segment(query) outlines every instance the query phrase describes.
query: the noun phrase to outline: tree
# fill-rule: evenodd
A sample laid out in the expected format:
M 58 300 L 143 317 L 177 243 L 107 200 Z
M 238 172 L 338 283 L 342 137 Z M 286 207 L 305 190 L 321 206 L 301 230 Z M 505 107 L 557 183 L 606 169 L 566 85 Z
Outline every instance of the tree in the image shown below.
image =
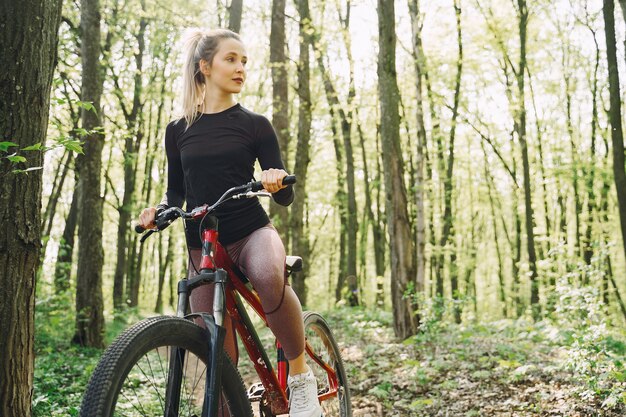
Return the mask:
M 604 0 L 603 12 L 605 24 L 605 32 L 607 51 L 608 77 L 609 81 L 610 104 L 609 117 L 610 118 L 613 159 L 613 172 L 618 200 L 619 214 L 624 252 L 626 256 L 626 174 L 624 150 L 623 132 L 621 118 L 621 105 L 618 66 L 617 68 L 616 45 L 615 27 L 614 16 L 614 0 Z
M 405 293 L 413 288 L 415 283 L 415 255 L 408 218 L 406 189 L 404 183 L 404 164 L 400 146 L 399 127 L 399 92 L 397 84 L 395 62 L 396 43 L 394 2 L 378 0 L 379 53 L 378 58 L 378 67 L 383 163 L 385 179 L 385 206 L 390 246 L 391 276 L 391 286 L 394 321 L 394 329 L 396 336 L 403 339 L 415 333 L 418 325 L 412 300 L 405 297 Z
M 243 6 L 243 0 L 232 0 L 229 9 L 229 19 L 228 28 L 234 32 L 238 33 L 240 31 L 241 25 Z
M 523 184 L 524 194 L 525 216 L 526 238 L 530 276 L 531 295 L 530 302 L 534 319 L 538 320 L 540 316 L 539 291 L 539 287 L 534 237 L 534 216 L 532 204 L 528 150 L 526 128 L 525 85 L 525 79 L 527 70 L 526 51 L 528 17 L 529 15 L 528 8 L 525 0 L 517 0 L 518 24 L 520 47 L 520 51 L 518 67 L 515 73 L 518 91 L 518 98 L 514 124 L 514 128 L 520 145 L 522 158 Z
M 131 105 L 127 104 L 123 93 L 119 75 L 115 73 L 114 66 L 111 66 L 112 77 L 116 87 L 114 91 L 125 119 L 128 132 L 124 136 L 124 193 L 122 199 L 122 203 L 119 207 L 117 259 L 114 281 L 114 289 L 113 294 L 114 306 L 117 310 L 122 307 L 124 296 L 124 276 L 127 277 L 126 293 L 130 306 L 137 306 L 140 275 L 136 274 L 133 267 L 136 256 L 136 244 L 129 245 L 133 250 L 128 250 L 128 245 L 130 230 L 131 217 L 134 211 L 134 197 L 137 179 L 138 157 L 139 148 L 145 137 L 143 111 L 144 104 L 142 100 L 143 90 L 143 67 L 144 51 L 146 46 L 145 37 L 148 21 L 145 16 L 145 1 L 141 1 L 141 7 L 142 13 L 136 31 L 132 36 L 136 42 L 135 53 L 133 57 L 134 71 L 132 87 L 133 94 Z
M 100 114 L 101 110 L 100 102 L 103 84 L 102 69 L 100 62 L 100 11 L 99 0 L 81 0 L 81 56 L 83 72 L 82 74 L 81 101 L 92 103 L 93 109 L 82 108 L 82 128 L 89 133 L 85 136 L 84 153 L 77 161 L 80 173 L 79 186 L 81 191 L 79 204 L 78 235 L 79 247 L 76 292 L 76 328 L 73 342 L 84 346 L 103 347 L 104 321 L 102 287 L 102 270 L 104 258 L 102 243 L 103 211 L 103 200 L 101 196 L 101 183 L 102 153 L 104 138 L 101 128 Z
M 416 215 L 416 274 L 417 290 L 423 293 L 426 280 L 425 271 L 426 259 L 425 255 L 426 239 L 425 233 L 424 184 L 424 167 L 427 150 L 427 140 L 424 116 L 422 89 L 423 89 L 422 80 L 424 68 L 424 64 L 421 58 L 421 36 L 422 24 L 420 20 L 419 0 L 408 0 L 409 11 L 411 19 L 412 37 L 412 53 L 413 57 L 416 82 L 416 119 L 418 143 L 417 144 L 417 150 L 415 184 L 416 188 L 415 193 Z
M 270 41 L 270 62 L 272 81 L 272 124 L 277 133 L 282 159 L 287 171 L 289 171 L 288 161 L 290 137 L 289 128 L 289 100 L 288 77 L 285 32 L 285 0 L 272 0 L 272 11 Z M 269 215 L 287 248 L 289 241 L 290 228 L 288 222 L 288 208 L 277 204 L 271 204 Z M 298 189 L 303 189 L 299 183 Z
M 38 149 L 25 152 L 24 148 L 41 145 L 45 142 L 49 108 L 50 90 L 54 69 L 62 0 L 26 0 L 19 2 L 3 2 L 0 17 L 0 57 L 3 67 L 0 78 L 0 154 L 18 152 L 11 158 L 0 157 L 0 216 L 2 228 L 0 235 L 0 381 L 0 415 L 20 417 L 30 415 L 33 388 L 35 277 L 41 246 L 41 236 L 42 154 Z M 30 172 L 18 173 L 12 172 L 14 168 L 29 169 Z
M 300 18 L 299 26 L 300 38 L 300 51 L 298 65 L 298 93 L 299 97 L 298 130 L 296 160 L 294 167 L 294 172 L 298 179 L 297 192 L 292 205 L 291 220 L 292 246 L 295 253 L 307 259 L 311 253 L 308 235 L 305 231 L 304 222 L 306 215 L 306 194 L 307 174 L 310 158 L 311 110 L 310 69 L 311 23 L 308 0 L 296 0 L 296 5 Z M 300 298 L 302 304 L 306 304 L 307 295 L 305 281 L 309 271 L 308 262 L 305 262 L 305 269 L 294 278 L 293 284 L 294 290 Z

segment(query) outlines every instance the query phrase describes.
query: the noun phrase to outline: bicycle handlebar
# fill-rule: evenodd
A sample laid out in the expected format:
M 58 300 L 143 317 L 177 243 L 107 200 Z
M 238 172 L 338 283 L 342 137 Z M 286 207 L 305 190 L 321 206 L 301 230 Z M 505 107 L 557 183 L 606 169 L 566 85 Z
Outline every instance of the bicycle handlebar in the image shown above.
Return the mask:
M 156 228 L 149 230 L 141 239 L 142 244 L 151 234 L 165 229 L 175 220 L 180 217 L 187 219 L 199 218 L 204 216 L 212 211 L 224 202 L 234 198 L 248 198 L 256 196 L 259 191 L 263 190 L 263 185 L 261 181 L 253 181 L 246 184 L 229 189 L 211 206 L 205 205 L 194 208 L 191 212 L 187 212 L 177 207 L 171 207 L 163 211 L 156 216 L 155 221 Z M 288 175 L 282 179 L 282 185 L 292 185 L 296 183 L 296 175 Z M 147 230 L 139 225 L 135 225 L 135 233 L 142 233 Z

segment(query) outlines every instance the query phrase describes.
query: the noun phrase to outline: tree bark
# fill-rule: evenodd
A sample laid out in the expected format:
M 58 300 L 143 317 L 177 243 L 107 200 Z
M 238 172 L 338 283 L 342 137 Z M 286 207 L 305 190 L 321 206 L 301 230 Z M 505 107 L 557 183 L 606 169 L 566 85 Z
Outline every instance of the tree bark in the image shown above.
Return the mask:
M 14 164 L 4 157 L 0 158 L 0 379 L 0 416 L 20 417 L 31 415 L 34 362 L 34 330 L 35 278 L 41 247 L 42 170 L 38 169 L 24 174 L 13 173 L 12 169 L 26 169 L 43 166 L 43 154 L 38 151 L 28 151 L 23 154 L 27 161 Z M 19 2 L 4 2 L 0 16 L 0 61 L 4 67 L 0 74 L 0 142 L 14 142 L 17 146 L 7 151 L 12 153 L 26 147 L 45 143 L 48 120 L 50 89 L 54 70 L 62 3 L 58 0 L 37 1 L 27 0 Z
M 80 188 L 77 180 L 76 188 L 73 193 L 70 208 L 66 220 L 62 236 L 59 244 L 59 248 L 56 262 L 54 279 L 55 291 L 58 294 L 70 289 L 72 263 L 75 239 L 78 217 L 78 207 L 80 195 Z
M 344 262 L 344 267 L 340 269 L 340 275 L 336 289 L 336 300 L 339 301 L 343 296 L 344 287 L 348 284 L 348 301 L 351 306 L 359 305 L 358 292 L 355 279 L 357 274 L 356 266 L 357 244 L 357 211 L 354 172 L 354 159 L 351 134 L 352 128 L 352 119 L 351 102 L 354 95 L 353 77 L 352 76 L 348 98 L 347 113 L 339 101 L 338 96 L 330 75 L 324 63 L 324 55 L 315 41 L 313 44 L 315 49 L 327 99 L 333 119 L 338 114 L 341 128 L 342 143 L 335 136 L 335 144 L 340 182 L 338 180 L 340 189 L 338 196 L 340 200 L 340 215 L 342 219 L 341 238 L 344 242 L 347 255 Z M 349 28 L 344 28 L 345 32 Z
M 391 286 L 394 321 L 394 330 L 397 337 L 404 339 L 417 331 L 418 324 L 412 301 L 404 296 L 405 292 L 415 285 L 415 254 L 407 210 L 407 200 L 404 182 L 404 166 L 399 137 L 399 94 L 396 77 L 395 58 L 396 47 L 394 2 L 378 0 L 379 53 L 378 62 L 379 91 L 381 115 L 382 154 L 385 177 L 386 215 L 390 242 L 391 266 Z
M 79 179 L 80 183 L 79 228 L 78 236 L 79 244 L 76 292 L 76 328 L 73 342 L 84 346 L 103 347 L 104 321 L 102 287 L 102 270 L 104 258 L 102 243 L 103 211 L 103 199 L 101 193 L 102 150 L 104 143 L 100 120 L 101 108 L 100 102 L 103 85 L 103 71 L 99 62 L 101 49 L 100 22 L 100 9 L 99 0 L 81 0 L 81 46 L 82 74 L 81 101 L 92 103 L 94 110 L 82 109 L 82 128 L 90 132 L 85 138 L 84 153 L 77 160 L 81 174 Z
M 270 62 L 272 81 L 272 124 L 277 133 L 282 159 L 287 171 L 289 172 L 289 144 L 290 140 L 289 121 L 289 91 L 288 62 L 286 54 L 285 15 L 285 0 L 272 0 L 272 14 L 270 38 Z M 290 230 L 288 208 L 277 204 L 271 204 L 269 211 L 269 216 L 284 242 L 286 248 L 289 248 Z M 302 188 L 299 183 L 298 189 Z
M 238 33 L 240 32 L 241 26 L 242 15 L 243 7 L 243 0 L 231 0 L 231 3 L 229 7 L 229 19 L 228 28 L 232 31 Z
M 300 49 L 298 65 L 298 86 L 299 104 L 296 161 L 294 168 L 294 172 L 297 178 L 297 191 L 291 210 L 291 224 L 292 246 L 295 254 L 309 260 L 310 246 L 308 235 L 305 231 L 304 225 L 306 214 L 306 196 L 307 174 L 310 158 L 309 153 L 310 149 L 311 111 L 310 74 L 310 56 L 309 51 L 311 44 L 311 23 L 308 0 L 296 0 L 296 5 L 300 19 L 299 25 L 300 41 Z M 306 261 L 303 271 L 295 275 L 293 281 L 293 287 L 302 304 L 306 304 L 307 296 L 306 280 L 310 265 Z
M 517 0 L 519 24 L 520 51 L 519 62 L 516 74 L 518 93 L 518 100 L 514 123 L 521 149 L 522 158 L 523 184 L 524 193 L 525 215 L 526 240 L 530 273 L 530 277 L 531 296 L 530 301 L 533 318 L 539 320 L 541 313 L 541 307 L 539 303 L 539 286 L 534 237 L 534 215 L 533 211 L 530 178 L 530 171 L 526 132 L 525 82 L 526 70 L 526 42 L 528 18 L 528 9 L 525 0 Z
M 610 101 L 610 109 L 609 114 L 611 126 L 612 149 L 613 155 L 613 172 L 617 195 L 622 239 L 624 253 L 626 254 L 626 171 L 625 166 L 623 133 L 621 117 L 621 108 L 619 78 L 616 53 L 616 44 L 614 14 L 614 0 L 604 0 L 603 12 L 605 24 L 605 34 L 606 38 Z
M 454 98 L 448 152 L 448 157 L 446 165 L 446 173 L 444 179 L 444 206 L 443 221 L 440 244 L 440 250 L 437 263 L 437 283 L 443 283 L 443 270 L 445 253 L 449 251 L 450 255 L 449 271 L 451 294 L 453 300 L 453 313 L 455 322 L 460 323 L 461 319 L 461 312 L 459 303 L 457 301 L 460 295 L 458 284 L 458 269 L 456 263 L 457 254 L 455 245 L 453 240 L 454 232 L 454 223 L 452 187 L 455 150 L 455 137 L 458 114 L 461 81 L 463 62 L 463 56 L 461 22 L 461 9 L 456 0 L 454 2 L 457 26 L 458 56 Z
M 342 24 L 342 31 L 349 67 L 349 83 L 346 107 L 339 105 L 339 114 L 341 118 L 342 135 L 346 162 L 347 210 L 347 262 L 346 267 L 348 286 L 348 302 L 350 306 L 358 306 L 360 302 L 359 289 L 357 282 L 357 254 L 358 212 L 356 200 L 354 156 L 352 140 L 353 100 L 355 95 L 354 76 L 354 64 L 352 56 L 352 50 L 350 32 L 350 17 L 351 5 L 349 0 L 347 0 L 345 16 L 341 16 L 341 11 L 339 10 L 339 19 Z M 339 101 L 335 89 L 333 88 L 338 105 Z
M 485 162 L 484 169 L 488 193 L 488 197 L 490 206 L 491 220 L 494 238 L 494 242 L 498 264 L 498 281 L 499 285 L 498 292 L 499 300 L 502 306 L 502 312 L 504 318 L 508 317 L 508 306 L 506 294 L 506 289 L 504 277 L 504 270 L 501 250 L 499 240 L 497 222 L 498 217 L 496 213 L 493 194 L 494 184 L 493 176 L 489 170 L 488 159 L 486 151 L 483 142 L 481 142 L 481 148 L 483 152 Z
M 596 138 L 598 126 L 598 72 L 600 61 L 600 52 L 596 37 L 596 31 L 589 27 L 594 39 L 595 49 L 595 62 L 591 89 L 592 99 L 591 141 L 590 152 L 590 165 L 587 172 L 585 172 L 587 195 L 587 223 L 583 245 L 583 258 L 586 264 L 590 266 L 593 259 L 592 232 L 594 221 L 594 215 L 598 208 L 594 188 L 596 168 L 595 166 L 596 158 Z
M 365 209 L 368 221 L 372 229 L 375 267 L 377 283 L 382 284 L 382 279 L 385 271 L 384 256 L 386 243 L 384 233 L 379 222 L 379 216 L 375 215 L 373 209 L 374 201 L 372 197 L 372 188 L 370 184 L 371 180 L 365 149 L 365 140 L 361 125 L 360 123 L 357 123 L 357 129 L 363 164 L 364 176 L 363 184 L 365 192 Z M 382 286 L 378 285 L 376 296 L 376 305 L 382 308 L 384 295 Z M 358 112 L 355 111 L 356 120 L 358 120 Z M 367 235 L 367 229 L 364 229 L 364 235 Z
M 116 76 L 114 76 L 116 87 L 116 94 L 125 117 L 128 130 L 125 140 L 124 167 L 124 192 L 122 204 L 118 209 L 119 216 L 118 227 L 117 261 L 115 270 L 113 295 L 114 307 L 118 311 L 124 304 L 124 278 L 126 275 L 126 294 L 130 306 L 137 306 L 140 277 L 134 273 L 135 258 L 131 259 L 130 267 L 128 261 L 129 252 L 134 254 L 135 250 L 128 252 L 128 248 L 135 249 L 135 245 L 128 245 L 131 217 L 134 210 L 134 197 L 138 165 L 138 153 L 140 145 L 144 138 L 142 113 L 143 105 L 142 101 L 143 87 L 143 56 L 145 48 L 145 34 L 148 22 L 142 13 L 137 32 L 134 36 L 137 42 L 137 48 L 134 56 L 135 64 L 132 107 L 128 111 Z M 145 11 L 145 3 L 141 1 L 142 9 Z
M 412 51 L 416 81 L 416 108 L 417 136 L 418 140 L 415 167 L 415 193 L 416 215 L 416 275 L 417 291 L 421 293 L 424 291 L 426 280 L 426 256 L 425 251 L 426 245 L 424 195 L 425 188 L 424 173 L 424 167 L 427 149 L 427 138 L 424 119 L 423 98 L 423 87 L 422 82 L 424 61 L 421 58 L 421 28 L 419 0 L 409 0 L 409 11 L 411 19 L 412 37 Z

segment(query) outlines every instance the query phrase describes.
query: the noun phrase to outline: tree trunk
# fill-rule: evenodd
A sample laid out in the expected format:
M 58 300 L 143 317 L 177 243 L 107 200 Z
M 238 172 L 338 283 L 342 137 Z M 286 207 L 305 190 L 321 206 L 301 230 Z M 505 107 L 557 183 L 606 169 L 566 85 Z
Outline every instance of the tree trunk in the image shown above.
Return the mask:
M 483 153 L 485 162 L 484 169 L 490 207 L 491 219 L 494 237 L 494 242 L 498 264 L 498 281 L 499 285 L 498 292 L 499 300 L 501 304 L 503 317 L 508 317 L 508 305 L 506 295 L 506 288 L 504 278 L 504 269 L 501 250 L 499 242 L 497 222 L 498 217 L 496 213 L 493 194 L 494 184 L 493 177 L 489 171 L 488 158 L 483 142 L 481 142 L 481 146 Z
M 46 238 L 50 236 L 50 234 L 57 206 L 72 159 L 72 151 L 66 149 L 66 150 L 59 164 L 53 186 L 53 189 L 48 200 L 43 216 L 41 230 L 42 228 L 42 237 Z M 45 249 L 41 252 L 45 253 Z
M 77 183 L 73 193 L 70 208 L 66 220 L 62 236 L 59 244 L 59 248 L 55 268 L 54 280 L 55 292 L 58 294 L 70 289 L 72 263 L 78 216 L 78 211 L 80 192 L 79 182 L 77 177 Z
M 42 170 L 38 169 L 24 174 L 13 173 L 12 169 L 26 169 L 43 166 L 43 156 L 40 151 L 24 152 L 25 162 L 13 163 L 4 157 L 0 158 L 0 378 L 0 415 L 10 417 L 30 416 L 33 389 L 35 278 L 41 247 L 41 220 Z M 48 120 L 50 90 L 54 69 L 62 2 L 58 0 L 35 1 L 26 0 L 19 2 L 4 2 L 0 16 L 0 61 L 4 67 L 0 75 L 0 142 L 9 141 L 19 145 L 7 151 L 12 153 L 26 147 L 45 143 Z
M 455 136 L 458 114 L 463 61 L 463 53 L 461 23 L 461 10 L 459 0 L 455 0 L 454 8 L 455 9 L 457 28 L 458 56 L 453 109 L 452 110 L 452 116 L 447 165 L 446 175 L 444 181 L 444 230 L 442 233 L 441 248 L 449 246 L 451 253 L 449 272 L 450 276 L 454 318 L 456 323 L 461 323 L 461 311 L 459 301 L 460 296 L 458 284 L 457 252 L 453 241 L 454 231 L 454 216 L 452 206 L 452 195 L 453 191 L 452 186 L 453 177 Z M 441 264 L 443 264 L 443 257 L 441 257 Z
M 292 245 L 294 252 L 305 259 L 309 259 L 310 251 L 310 245 L 308 235 L 305 231 L 304 224 L 306 213 L 306 195 L 307 173 L 310 160 L 309 152 L 310 148 L 311 112 L 310 67 L 311 23 L 308 0 L 296 0 L 296 5 L 300 18 L 299 26 L 300 40 L 300 52 L 298 64 L 298 88 L 299 100 L 298 131 L 296 155 L 296 162 L 294 166 L 294 172 L 297 177 L 297 191 L 291 210 L 291 223 Z M 309 262 L 305 262 L 305 266 L 303 271 L 294 276 L 293 287 L 302 304 L 306 304 L 307 295 L 306 280 L 310 266 Z
M 385 193 L 387 224 L 390 241 L 391 267 L 391 286 L 394 321 L 394 330 L 397 337 L 404 339 L 416 332 L 418 325 L 413 307 L 413 301 L 404 297 L 405 292 L 415 285 L 415 261 L 413 243 L 407 210 L 407 199 L 403 176 L 404 172 L 399 133 L 399 94 L 396 77 L 395 58 L 396 47 L 394 2 L 378 0 L 379 49 L 378 64 L 379 89 L 381 116 L 382 153 L 385 179 Z
M 613 160 L 613 172 L 618 202 L 623 249 L 626 256 L 626 177 L 622 123 L 621 120 L 621 108 L 619 78 L 617 63 L 614 15 L 614 4 L 613 0 L 604 0 L 603 15 L 604 13 L 606 43 L 607 49 L 607 58 L 609 82 L 610 104 L 609 117 L 610 115 Z
M 134 74 L 134 82 L 132 108 L 128 112 L 116 78 L 117 95 L 123 112 L 125 116 L 128 130 L 128 134 L 125 139 L 124 166 L 124 192 L 122 204 L 118 209 L 119 216 L 117 237 L 118 237 L 116 270 L 115 268 L 113 296 L 115 310 L 122 309 L 124 301 L 124 277 L 126 273 L 127 282 L 126 291 L 130 306 L 137 306 L 140 276 L 134 274 L 134 257 L 129 268 L 127 253 L 129 247 L 135 247 L 128 244 L 131 217 L 134 210 L 134 197 L 138 164 L 138 151 L 144 136 L 142 111 L 143 105 L 141 100 L 143 91 L 143 56 L 145 48 L 145 36 L 148 20 L 142 15 L 139 24 L 138 32 L 134 36 L 137 42 L 137 51 L 134 57 L 136 70 Z M 142 10 L 145 10 L 145 5 L 142 0 Z
M 93 112 L 82 108 L 82 128 L 89 132 L 85 137 L 84 152 L 77 160 L 81 174 L 79 187 L 81 191 L 79 213 L 79 245 L 76 296 L 76 329 L 73 342 L 84 346 L 103 347 L 104 321 L 102 287 L 102 270 L 104 258 L 102 243 L 103 211 L 103 199 L 100 194 L 101 186 L 102 151 L 104 143 L 104 137 L 101 131 L 93 131 L 102 125 L 100 119 L 101 109 L 100 102 L 103 84 L 103 72 L 100 63 L 100 9 L 99 0 L 81 0 L 81 24 L 82 94 L 81 101 L 91 102 L 94 108 Z
M 231 0 L 231 3 L 229 7 L 229 18 L 228 29 L 234 32 L 239 33 L 241 28 L 241 24 L 243 7 L 243 0 Z
M 521 220 L 518 208 L 519 204 L 518 188 L 512 189 L 513 196 L 511 205 L 513 213 L 514 219 L 513 219 L 515 230 L 514 240 L 512 245 L 510 245 L 511 251 L 513 256 L 511 265 L 513 285 L 512 292 L 513 291 L 516 310 L 516 317 L 520 318 L 524 311 L 524 302 L 521 296 L 521 284 L 520 273 L 521 251 L 522 244 L 521 235 Z
M 582 204 L 579 191 L 579 162 L 578 147 L 575 140 L 575 135 L 572 117 L 572 93 L 570 67 L 569 62 L 570 48 L 564 43 L 562 46 L 562 65 L 565 90 L 566 125 L 570 143 L 571 161 L 572 184 L 574 204 L 574 213 L 575 217 L 574 226 L 574 237 L 575 253 L 576 257 L 580 257 L 582 253 L 580 217 L 582 213 Z
M 377 275 L 376 306 L 384 309 L 385 303 L 384 277 L 386 261 L 385 256 L 388 250 L 382 250 L 382 248 L 387 246 L 386 236 L 387 232 L 385 225 L 384 215 L 382 209 L 381 196 L 383 170 L 381 164 L 381 138 L 380 125 L 377 123 L 376 134 L 376 174 L 373 181 L 376 186 L 376 192 L 375 205 L 376 209 L 375 216 L 375 227 L 379 233 L 379 244 L 380 252 L 376 253 L 376 264 L 381 266 L 380 270 L 377 269 Z M 376 235 L 374 232 L 374 238 L 376 239 Z
M 526 69 L 526 43 L 528 16 L 528 10 L 525 0 L 517 0 L 518 7 L 520 47 L 519 65 L 516 74 L 518 93 L 518 100 L 515 118 L 515 130 L 517 134 L 521 149 L 522 160 L 525 213 L 526 238 L 530 277 L 531 296 L 530 300 L 533 318 L 539 320 L 541 313 L 541 307 L 539 303 L 539 286 L 534 237 L 534 217 L 532 203 L 529 162 L 526 131 L 525 83 Z
M 419 0 L 409 0 L 409 10 L 411 18 L 412 38 L 412 50 L 416 80 L 416 111 L 417 133 L 418 140 L 415 173 L 416 235 L 416 275 L 417 291 L 421 293 L 425 290 L 426 272 L 425 270 L 426 260 L 425 251 L 426 245 L 425 222 L 424 193 L 425 189 L 424 184 L 424 166 L 427 149 L 427 141 L 424 117 L 422 90 L 423 89 L 422 82 L 424 61 L 421 58 L 421 30 L 422 26 L 420 21 Z
M 361 125 L 360 123 L 357 123 L 357 131 L 359 136 L 359 140 L 364 173 L 365 207 L 368 222 L 372 228 L 375 268 L 377 282 L 382 283 L 382 278 L 385 272 L 384 257 L 386 243 L 384 233 L 379 223 L 378 218 L 374 213 L 373 208 L 372 190 L 370 184 L 371 180 L 367 160 L 365 149 L 365 140 Z M 376 298 L 377 300 L 376 305 L 380 307 L 385 296 L 381 285 L 377 289 Z M 362 232 L 367 236 L 367 228 Z M 358 114 L 355 110 L 355 116 L 358 121 Z
M 157 295 L 155 307 L 155 312 L 163 315 L 163 291 L 165 283 L 165 279 L 168 269 L 172 263 L 173 251 L 172 236 L 169 232 L 167 238 L 167 243 L 164 242 L 165 240 L 163 233 L 160 233 L 158 237 L 159 253 L 159 269 L 158 278 Z M 168 249 L 163 249 L 165 244 Z M 163 255 L 165 251 L 165 256 Z
M 357 220 L 357 212 L 354 173 L 354 160 L 351 135 L 351 127 L 352 111 L 345 112 L 344 107 L 340 104 L 337 93 L 329 73 L 324 63 L 324 55 L 316 45 L 315 49 L 318 57 L 318 63 L 324 83 L 324 88 L 333 120 L 338 113 L 343 141 L 341 143 L 335 135 L 335 146 L 337 158 L 337 168 L 339 175 L 339 190 L 338 195 L 340 203 L 340 215 L 342 219 L 341 238 L 345 243 L 347 255 L 344 262 L 344 266 L 341 270 L 336 290 L 336 300 L 339 301 L 342 297 L 344 287 L 348 284 L 348 301 L 351 306 L 355 306 L 359 304 L 355 278 L 357 274 L 356 268 Z M 353 85 L 349 93 L 349 103 L 354 94 Z M 343 163 L 345 157 L 345 172 Z M 350 102 L 347 107 L 351 107 Z
M 343 298 L 342 291 L 345 286 L 347 274 L 346 236 L 347 224 L 347 198 L 345 190 L 345 181 L 343 148 L 339 139 L 339 134 L 336 123 L 337 123 L 334 107 L 330 106 L 329 111 L 331 118 L 331 128 L 336 160 L 337 190 L 336 195 L 336 205 L 340 223 L 339 226 L 339 244 L 337 278 L 335 290 L 335 301 L 338 302 Z
M 339 114 L 341 118 L 341 122 L 344 151 L 346 162 L 347 208 L 347 260 L 348 302 L 350 306 L 358 306 L 360 302 L 357 275 L 357 253 L 358 213 L 356 201 L 354 155 L 352 143 L 353 100 L 355 95 L 354 76 L 354 64 L 352 56 L 352 49 L 350 33 L 350 15 L 351 5 L 349 0 L 346 0 L 346 17 L 341 17 L 341 11 L 339 10 L 339 19 L 342 24 L 342 33 L 344 40 L 349 67 L 349 85 L 348 89 L 347 102 L 345 106 L 338 105 Z M 339 103 L 336 91 L 333 86 L 335 93 L 335 97 Z
M 587 193 L 588 194 L 587 201 L 588 208 L 587 213 L 587 225 L 583 242 L 583 257 L 586 264 L 590 266 L 593 258 L 592 236 L 592 232 L 594 220 L 594 214 L 597 210 L 596 198 L 594 189 L 595 175 L 596 169 L 595 165 L 596 159 L 596 139 L 598 124 L 598 72 L 600 61 L 600 53 L 595 31 L 590 28 L 594 39 L 595 49 L 595 61 L 591 91 L 592 97 L 591 143 L 590 150 L 590 162 L 588 170 L 585 174 Z
M 288 62 L 286 54 L 285 15 L 285 0 L 272 0 L 272 15 L 270 39 L 270 61 L 272 80 L 272 124 L 277 133 L 282 159 L 287 171 L 289 172 L 289 144 L 290 140 L 289 123 L 289 91 Z M 271 204 L 269 211 L 269 216 L 284 242 L 286 248 L 289 248 L 289 208 L 276 204 Z M 300 183 L 297 188 L 301 189 Z

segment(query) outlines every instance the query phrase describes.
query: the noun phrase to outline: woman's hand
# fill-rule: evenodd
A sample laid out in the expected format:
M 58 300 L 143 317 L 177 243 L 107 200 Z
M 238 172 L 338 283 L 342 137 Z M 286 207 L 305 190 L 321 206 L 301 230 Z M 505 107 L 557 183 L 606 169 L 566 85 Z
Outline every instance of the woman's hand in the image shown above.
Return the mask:
M 261 181 L 263 185 L 265 190 L 271 193 L 274 193 L 286 187 L 286 186 L 282 184 L 282 179 L 289 174 L 285 170 L 272 168 L 267 170 L 262 171 L 261 176 Z
M 156 208 L 152 207 L 143 209 L 138 219 L 137 224 L 145 229 L 152 229 L 156 228 L 156 224 L 154 222 L 156 215 Z

